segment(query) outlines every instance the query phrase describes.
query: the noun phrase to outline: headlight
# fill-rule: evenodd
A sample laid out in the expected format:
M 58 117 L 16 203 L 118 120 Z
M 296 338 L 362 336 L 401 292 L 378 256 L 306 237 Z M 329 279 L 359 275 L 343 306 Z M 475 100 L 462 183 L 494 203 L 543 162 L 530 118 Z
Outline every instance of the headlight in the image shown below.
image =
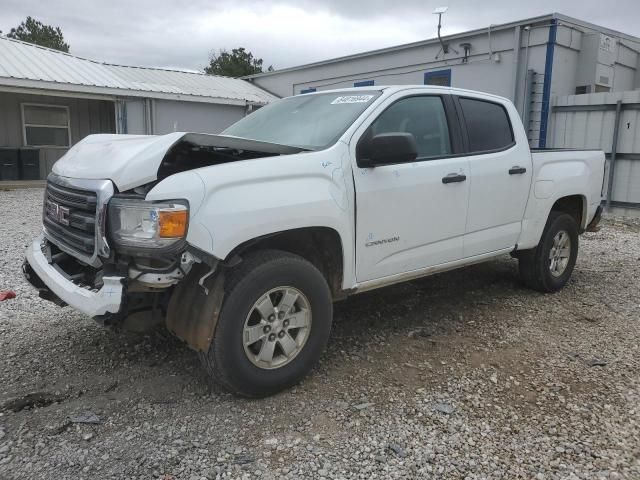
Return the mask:
M 113 197 L 109 203 L 108 219 L 109 223 L 109 232 L 112 239 L 118 246 L 136 249 L 160 249 L 169 247 L 177 243 L 186 236 L 188 224 L 188 202 L 184 200 L 175 200 L 159 202 L 151 202 L 137 199 Z

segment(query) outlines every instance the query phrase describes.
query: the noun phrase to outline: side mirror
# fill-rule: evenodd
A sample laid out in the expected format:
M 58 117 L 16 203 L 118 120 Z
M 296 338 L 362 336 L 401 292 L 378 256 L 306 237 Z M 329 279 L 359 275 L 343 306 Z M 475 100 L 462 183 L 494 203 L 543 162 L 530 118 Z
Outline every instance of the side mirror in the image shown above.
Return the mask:
M 362 168 L 371 168 L 380 165 L 414 162 L 417 157 L 417 144 L 414 136 L 410 133 L 396 132 L 379 134 L 372 137 L 363 139 L 358 145 L 356 151 L 356 155 L 357 165 Z

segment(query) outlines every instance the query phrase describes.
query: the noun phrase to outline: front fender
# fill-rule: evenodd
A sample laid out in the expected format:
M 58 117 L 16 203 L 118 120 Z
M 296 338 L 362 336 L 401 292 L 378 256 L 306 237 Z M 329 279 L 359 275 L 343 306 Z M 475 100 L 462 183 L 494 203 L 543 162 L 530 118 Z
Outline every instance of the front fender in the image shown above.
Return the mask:
M 213 240 L 210 231 L 196 220 L 199 211 L 205 198 L 205 186 L 201 177 L 194 171 L 185 171 L 173 175 L 163 180 L 147 193 L 146 200 L 153 201 L 158 201 L 176 199 L 186 199 L 189 203 L 189 236 L 196 239 L 198 244 L 206 247 L 199 247 L 208 252 L 212 249 Z
M 204 196 L 197 204 L 197 210 L 192 210 L 187 241 L 192 245 L 220 259 L 225 259 L 234 248 L 250 240 L 274 233 L 308 227 L 329 227 L 339 234 L 343 247 L 344 282 L 348 283 L 352 273 L 353 256 L 353 223 L 352 204 L 349 200 L 345 183 L 351 176 L 345 174 L 343 163 L 350 169 L 349 161 L 345 161 L 339 146 L 335 146 L 328 150 L 242 161 L 197 169 L 189 172 L 198 176 L 204 188 Z M 180 181 L 173 182 L 170 177 L 161 182 L 162 190 L 175 193 L 180 187 Z M 150 194 L 155 198 L 164 194 L 154 189 Z

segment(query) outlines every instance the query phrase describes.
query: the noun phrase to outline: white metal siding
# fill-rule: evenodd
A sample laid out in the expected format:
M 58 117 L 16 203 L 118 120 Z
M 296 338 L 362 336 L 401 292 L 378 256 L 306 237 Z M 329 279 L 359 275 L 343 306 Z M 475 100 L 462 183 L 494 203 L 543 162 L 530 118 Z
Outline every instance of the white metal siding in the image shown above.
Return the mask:
M 240 106 L 209 104 L 201 104 L 186 102 L 156 100 L 153 107 L 154 115 L 154 134 L 163 134 L 178 131 L 205 133 L 218 133 L 245 116 L 245 108 Z
M 146 100 L 142 99 L 129 99 L 122 102 L 125 106 L 126 130 L 120 133 L 133 134 L 138 134 L 142 135 L 151 133 L 147 125 L 146 112 Z
M 640 90 L 624 92 L 600 93 L 584 95 L 573 95 L 556 98 L 552 109 L 549 145 L 556 148 L 582 148 L 603 150 L 607 155 L 611 154 L 614 134 L 615 112 L 614 107 L 619 100 L 623 105 L 640 104 Z M 640 109 L 628 109 L 621 112 L 619 131 L 612 192 L 612 201 L 636 204 L 640 205 Z M 574 105 L 585 109 L 579 111 L 563 110 L 562 107 L 574 107 Z M 590 105 L 594 110 L 589 110 Z
M 510 97 L 512 86 L 512 67 L 515 29 L 511 29 L 492 32 L 490 47 L 488 29 L 467 37 L 457 38 L 450 42 L 450 53 L 444 57 L 440 51 L 440 44 L 436 42 L 413 45 L 408 45 L 404 48 L 386 52 L 368 54 L 344 60 L 339 60 L 305 68 L 258 76 L 252 79 L 258 85 L 280 96 L 287 96 L 300 93 L 305 88 L 314 87 L 319 90 L 332 88 L 353 87 L 354 82 L 363 79 L 374 80 L 376 85 L 413 84 L 423 84 L 425 72 L 452 69 L 452 86 L 486 91 L 504 96 Z M 468 63 L 462 63 L 462 55 L 453 53 L 453 48 L 462 53 L 461 42 L 472 42 L 472 48 Z M 545 36 L 534 33 L 531 38 L 532 48 L 546 41 Z M 495 57 L 490 55 L 490 51 L 499 56 Z M 521 42 L 526 42 L 526 38 L 521 38 Z

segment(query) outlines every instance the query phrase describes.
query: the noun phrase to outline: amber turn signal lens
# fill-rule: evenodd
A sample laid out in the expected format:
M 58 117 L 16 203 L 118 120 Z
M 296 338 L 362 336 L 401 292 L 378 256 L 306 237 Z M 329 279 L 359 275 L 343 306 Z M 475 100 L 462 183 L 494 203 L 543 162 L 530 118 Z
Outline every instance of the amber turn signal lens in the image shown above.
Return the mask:
M 188 212 L 185 210 L 178 210 L 162 211 L 159 211 L 159 237 L 164 238 L 179 238 L 185 236 L 187 227 Z

